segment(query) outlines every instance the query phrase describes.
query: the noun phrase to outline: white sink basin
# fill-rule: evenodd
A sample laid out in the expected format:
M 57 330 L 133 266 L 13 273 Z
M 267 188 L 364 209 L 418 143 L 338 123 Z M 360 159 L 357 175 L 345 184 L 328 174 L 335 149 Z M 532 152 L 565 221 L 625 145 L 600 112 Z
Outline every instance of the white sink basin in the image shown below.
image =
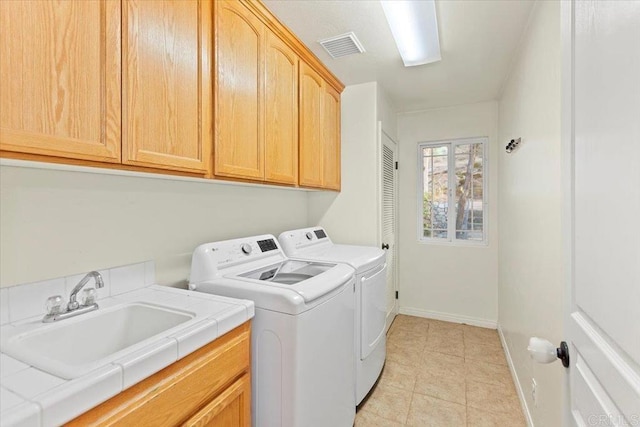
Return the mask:
M 29 325 L 26 331 L 19 327 L 2 340 L 2 352 L 49 373 L 67 379 L 76 378 L 94 369 L 112 362 L 148 345 L 155 339 L 167 336 L 171 330 L 195 317 L 195 313 L 144 303 L 131 303 L 84 314 L 50 324 Z

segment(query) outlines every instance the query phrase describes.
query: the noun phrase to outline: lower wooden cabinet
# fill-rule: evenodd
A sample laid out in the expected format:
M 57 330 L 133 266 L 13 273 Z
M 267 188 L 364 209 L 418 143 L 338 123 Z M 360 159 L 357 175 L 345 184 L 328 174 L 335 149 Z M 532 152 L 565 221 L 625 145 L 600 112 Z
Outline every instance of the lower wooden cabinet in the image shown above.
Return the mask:
M 222 426 L 248 426 L 251 424 L 250 420 L 251 402 L 250 404 L 251 388 L 251 381 L 249 375 L 245 374 L 219 396 L 212 401 L 186 422 L 183 425 L 187 427 Z
M 214 341 L 119 394 L 68 423 L 69 426 L 198 426 L 249 427 L 251 423 L 250 332 L 250 321 L 242 325 Z

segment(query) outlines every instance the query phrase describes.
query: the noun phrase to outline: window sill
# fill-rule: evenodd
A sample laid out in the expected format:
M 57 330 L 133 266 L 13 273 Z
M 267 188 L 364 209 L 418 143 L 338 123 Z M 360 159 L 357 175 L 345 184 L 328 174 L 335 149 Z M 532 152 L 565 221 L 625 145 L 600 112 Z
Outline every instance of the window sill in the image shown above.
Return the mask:
M 474 242 L 466 241 L 450 241 L 435 239 L 418 239 L 418 243 L 422 245 L 446 246 L 451 247 L 477 248 L 489 248 L 489 241 L 480 241 Z

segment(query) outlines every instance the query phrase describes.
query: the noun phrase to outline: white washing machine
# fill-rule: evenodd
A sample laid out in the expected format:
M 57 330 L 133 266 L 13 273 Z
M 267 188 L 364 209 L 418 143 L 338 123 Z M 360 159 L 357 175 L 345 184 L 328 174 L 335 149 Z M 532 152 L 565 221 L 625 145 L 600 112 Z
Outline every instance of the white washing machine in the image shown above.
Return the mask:
M 252 237 L 204 244 L 194 250 L 189 287 L 193 290 L 226 296 L 253 300 L 255 304 L 255 316 L 252 322 L 252 411 L 253 425 L 259 427 L 352 427 L 355 417 L 353 336 L 355 279 L 354 269 L 344 264 L 288 260 L 272 234 Z
M 278 239 L 286 255 L 292 258 L 312 261 L 345 263 L 356 269 L 355 316 L 355 325 L 356 404 L 360 403 L 369 392 L 382 371 L 386 355 L 386 277 L 387 273 L 386 254 L 383 250 L 373 247 L 334 244 L 321 226 L 283 232 Z

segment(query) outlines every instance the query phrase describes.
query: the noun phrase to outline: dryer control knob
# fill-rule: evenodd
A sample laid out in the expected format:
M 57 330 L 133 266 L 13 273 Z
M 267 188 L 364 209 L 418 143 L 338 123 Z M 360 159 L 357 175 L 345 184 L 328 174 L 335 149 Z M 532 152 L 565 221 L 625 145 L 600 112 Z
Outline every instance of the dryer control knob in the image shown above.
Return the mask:
M 251 245 L 247 243 L 243 243 L 241 246 L 241 249 L 244 254 L 248 255 L 251 253 L 252 249 Z
M 305 235 L 308 240 L 312 240 L 313 238 L 313 233 L 311 232 L 307 232 Z

